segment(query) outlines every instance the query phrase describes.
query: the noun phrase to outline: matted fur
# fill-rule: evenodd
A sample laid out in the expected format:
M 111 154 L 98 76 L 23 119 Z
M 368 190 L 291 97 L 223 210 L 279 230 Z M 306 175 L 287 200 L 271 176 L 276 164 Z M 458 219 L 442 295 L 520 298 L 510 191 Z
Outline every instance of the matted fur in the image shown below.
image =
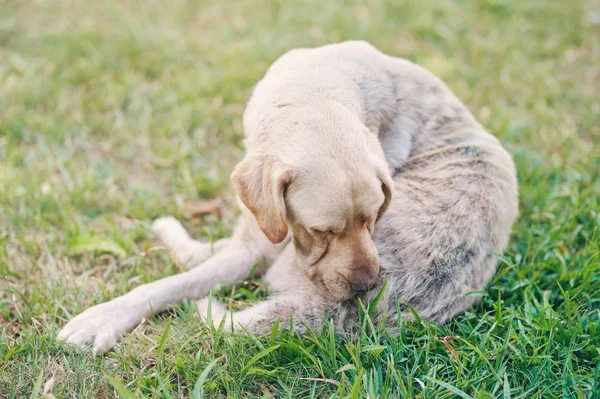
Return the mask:
M 291 50 L 276 61 L 256 87 L 244 115 L 247 155 L 231 176 L 241 200 L 242 214 L 232 238 L 220 241 L 213 246 L 192 240 L 176 219 L 164 218 L 155 221 L 154 230 L 178 263 L 194 267 L 187 272 L 138 287 L 126 295 L 88 309 L 67 324 L 58 337 L 80 346 L 92 343 L 97 351 L 110 349 L 121 336 L 145 318 L 185 298 L 203 298 L 219 283 L 232 284 L 245 277 L 257 261 L 274 294 L 270 298 L 243 311 L 228 314 L 222 304 L 212 303 L 212 318 L 218 321 L 227 315 L 227 326 L 237 331 L 241 326 L 257 333 L 268 331 L 278 317 L 285 326 L 292 319 L 297 329 L 321 327 L 326 313 L 340 332 L 353 331 L 358 320 L 357 297 L 369 302 L 387 281 L 387 288 L 374 313 L 376 319 L 385 319 L 391 333 L 395 332 L 398 309 L 406 313 L 403 303 L 408 303 L 424 318 L 443 323 L 470 306 L 478 298 L 467 293 L 484 289 L 496 269 L 497 255 L 505 249 L 518 206 L 515 170 L 511 157 L 440 80 L 412 62 L 384 55 L 365 42 L 347 42 L 315 48 Z M 205 315 L 210 301 L 207 297 L 198 302 L 199 311 Z

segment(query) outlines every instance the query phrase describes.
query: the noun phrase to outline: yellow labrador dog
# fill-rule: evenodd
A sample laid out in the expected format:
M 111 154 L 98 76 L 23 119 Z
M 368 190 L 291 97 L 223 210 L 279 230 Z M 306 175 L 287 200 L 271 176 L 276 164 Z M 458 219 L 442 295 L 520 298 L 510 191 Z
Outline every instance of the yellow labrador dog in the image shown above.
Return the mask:
M 296 49 L 285 54 L 274 63 L 256 87 L 244 114 L 247 154 L 230 176 L 238 195 L 242 212 L 232 237 L 210 244 L 192 240 L 179 222 L 172 218 L 160 218 L 152 228 L 177 263 L 191 266 L 189 271 L 138 287 L 113 301 L 91 307 L 70 321 L 59 334 L 59 338 L 81 347 L 91 344 L 96 352 L 111 349 L 120 337 L 148 317 L 187 297 L 199 299 L 198 310 L 205 316 L 210 305 L 214 321 L 225 321 L 227 329 L 246 329 L 258 333 L 268 331 L 277 319 L 302 331 L 318 328 L 330 318 L 341 333 L 354 330 L 358 322 L 357 297 L 365 303 L 374 298 L 387 281 L 387 287 L 375 310 L 374 318 L 385 321 L 393 334 L 400 313 L 409 318 L 407 303 L 427 319 L 443 323 L 468 307 L 478 298 L 467 293 L 484 288 L 496 269 L 496 255 L 505 249 L 518 206 L 515 170 L 511 157 L 440 80 L 412 62 L 385 55 L 365 42 L 347 42 L 310 49 Z M 211 303 L 206 297 L 217 284 L 233 284 L 246 277 L 257 262 L 273 293 L 271 297 L 245 310 L 230 313 L 219 303 Z

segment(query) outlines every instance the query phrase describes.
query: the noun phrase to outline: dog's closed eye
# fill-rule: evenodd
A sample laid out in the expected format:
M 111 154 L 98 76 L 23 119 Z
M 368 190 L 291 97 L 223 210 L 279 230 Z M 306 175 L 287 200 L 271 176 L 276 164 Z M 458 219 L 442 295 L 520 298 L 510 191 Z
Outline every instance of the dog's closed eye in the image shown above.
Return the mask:
M 314 226 L 309 229 L 314 235 L 322 237 L 325 236 L 333 236 L 339 234 L 344 230 L 345 226 L 335 226 L 331 227 L 323 226 Z
M 333 230 L 335 229 L 327 229 L 323 230 L 312 228 L 311 229 L 314 235 L 322 237 L 325 236 L 330 235 L 334 235 L 337 233 Z

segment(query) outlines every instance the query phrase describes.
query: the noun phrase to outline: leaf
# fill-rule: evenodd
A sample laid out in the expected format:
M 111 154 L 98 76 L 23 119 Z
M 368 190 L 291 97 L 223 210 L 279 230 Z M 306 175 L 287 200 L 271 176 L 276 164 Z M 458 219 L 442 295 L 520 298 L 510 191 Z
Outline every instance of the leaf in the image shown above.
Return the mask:
M 351 391 L 350 396 L 351 399 L 355 399 L 360 398 L 359 391 L 360 393 L 361 381 L 364 373 L 364 369 L 361 369 L 358 374 Z
M 157 351 L 157 358 L 161 361 L 163 357 L 165 344 L 169 337 L 169 333 L 171 326 L 172 322 L 172 318 L 166 326 L 158 346 Z
M 216 364 L 219 359 L 215 359 L 208 365 L 206 367 L 200 375 L 197 380 L 194 386 L 191 397 L 193 399 L 199 399 L 204 397 L 203 391 L 203 387 L 206 380 L 209 374 L 212 369 Z
M 280 317 L 278 317 L 275 321 L 271 330 L 270 337 L 270 342 L 271 344 L 275 342 L 278 334 L 279 332 L 280 321 Z
M 337 381 L 332 379 L 324 378 L 320 378 L 302 377 L 296 377 L 297 380 L 315 381 L 318 382 L 324 382 L 337 386 L 338 386 L 341 384 Z
M 72 255 L 81 255 L 86 253 L 97 252 L 110 253 L 117 256 L 122 257 L 126 256 L 126 251 L 117 243 L 113 239 L 103 237 L 90 235 L 91 236 L 79 236 L 75 237 L 68 242 L 68 252 Z
M 363 346 L 360 350 L 361 353 L 369 352 L 373 354 L 373 356 L 377 357 L 382 351 L 386 349 L 386 346 L 380 345 L 365 345 L 367 346 Z
M 278 344 L 265 349 L 260 352 L 249 361 L 244 367 L 241 371 L 241 374 L 245 375 L 251 366 L 259 360 L 280 347 L 280 345 Z
M 329 357 L 333 364 L 333 367 L 338 367 L 337 355 L 336 354 L 335 333 L 335 329 L 333 321 L 333 319 L 330 319 L 329 324 Z
M 485 296 L 489 296 L 489 294 L 487 291 L 483 290 L 479 290 L 477 291 L 471 291 L 465 294 L 464 296 L 479 296 L 483 297 Z
M 409 303 L 405 301 L 405 305 L 408 307 L 414 318 L 415 323 L 421 325 L 423 325 L 422 320 L 418 313 Z
M 108 382 L 114 387 L 118 394 L 120 398 L 127 399 L 138 399 L 138 396 L 136 395 L 132 392 L 127 389 L 119 380 L 113 379 L 113 378 L 109 376 L 104 376 L 106 377 Z
M 475 352 L 476 352 L 483 361 L 489 368 L 492 373 L 499 379 L 499 377 L 495 369 L 490 362 L 486 356 L 482 353 L 480 349 L 461 337 L 457 337 L 458 339 L 468 346 Z
M 42 369 L 40 373 L 36 380 L 31 394 L 30 399 L 35 399 L 39 398 L 40 395 L 43 378 L 44 371 Z
M 213 199 L 209 199 L 197 201 L 192 201 L 188 200 L 184 201 L 184 209 L 186 213 L 190 214 L 192 218 L 198 218 L 210 214 L 214 214 L 220 217 L 222 216 L 222 212 L 221 201 L 215 198 Z
M 261 376 L 272 377 L 279 374 L 283 371 L 285 371 L 283 368 L 279 367 L 276 368 L 271 370 L 260 369 L 258 368 L 252 368 L 248 370 L 247 375 L 256 375 Z
M 452 336 L 446 336 L 442 338 L 438 338 L 443 344 L 445 348 L 450 355 L 454 360 L 459 361 L 459 357 L 458 354 L 454 348 L 449 342 L 450 341 L 456 339 L 456 337 Z
M 313 364 L 316 370 L 322 378 L 326 378 L 325 374 L 324 374 L 322 365 L 320 361 L 309 352 L 313 350 L 314 346 L 306 347 L 302 346 L 290 341 L 287 342 L 287 346 L 295 350 L 304 354 Z
M 510 386 L 507 375 L 505 373 L 504 378 L 503 395 L 504 399 L 511 399 L 510 390 Z
M 460 397 L 464 398 L 465 399 L 472 399 L 474 398 L 463 391 L 445 382 L 438 380 L 435 379 L 428 376 L 424 376 L 424 378 L 447 389 Z
M 336 373 L 338 373 L 350 370 L 356 370 L 356 367 L 352 364 L 346 364 L 336 371 Z
M 238 291 L 249 299 L 254 302 L 258 302 L 259 300 L 255 294 L 246 288 L 240 287 L 238 290 Z
M 388 283 L 388 279 L 387 278 L 384 284 L 379 291 L 375 298 L 369 303 L 367 313 L 372 314 L 381 300 L 387 288 Z

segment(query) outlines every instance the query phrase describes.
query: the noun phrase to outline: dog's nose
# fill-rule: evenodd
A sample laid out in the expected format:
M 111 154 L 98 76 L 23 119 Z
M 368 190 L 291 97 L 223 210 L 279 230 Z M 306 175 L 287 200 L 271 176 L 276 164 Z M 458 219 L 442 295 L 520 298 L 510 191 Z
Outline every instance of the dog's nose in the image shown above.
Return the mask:
M 361 267 L 352 274 L 350 281 L 351 282 L 350 287 L 354 293 L 363 293 L 372 289 L 375 287 L 378 281 L 378 267 L 377 270 L 370 267 Z
M 365 281 L 359 281 L 361 282 L 356 282 L 351 285 L 352 289 L 355 293 L 361 293 L 369 291 L 375 287 L 376 283 L 377 282 Z

